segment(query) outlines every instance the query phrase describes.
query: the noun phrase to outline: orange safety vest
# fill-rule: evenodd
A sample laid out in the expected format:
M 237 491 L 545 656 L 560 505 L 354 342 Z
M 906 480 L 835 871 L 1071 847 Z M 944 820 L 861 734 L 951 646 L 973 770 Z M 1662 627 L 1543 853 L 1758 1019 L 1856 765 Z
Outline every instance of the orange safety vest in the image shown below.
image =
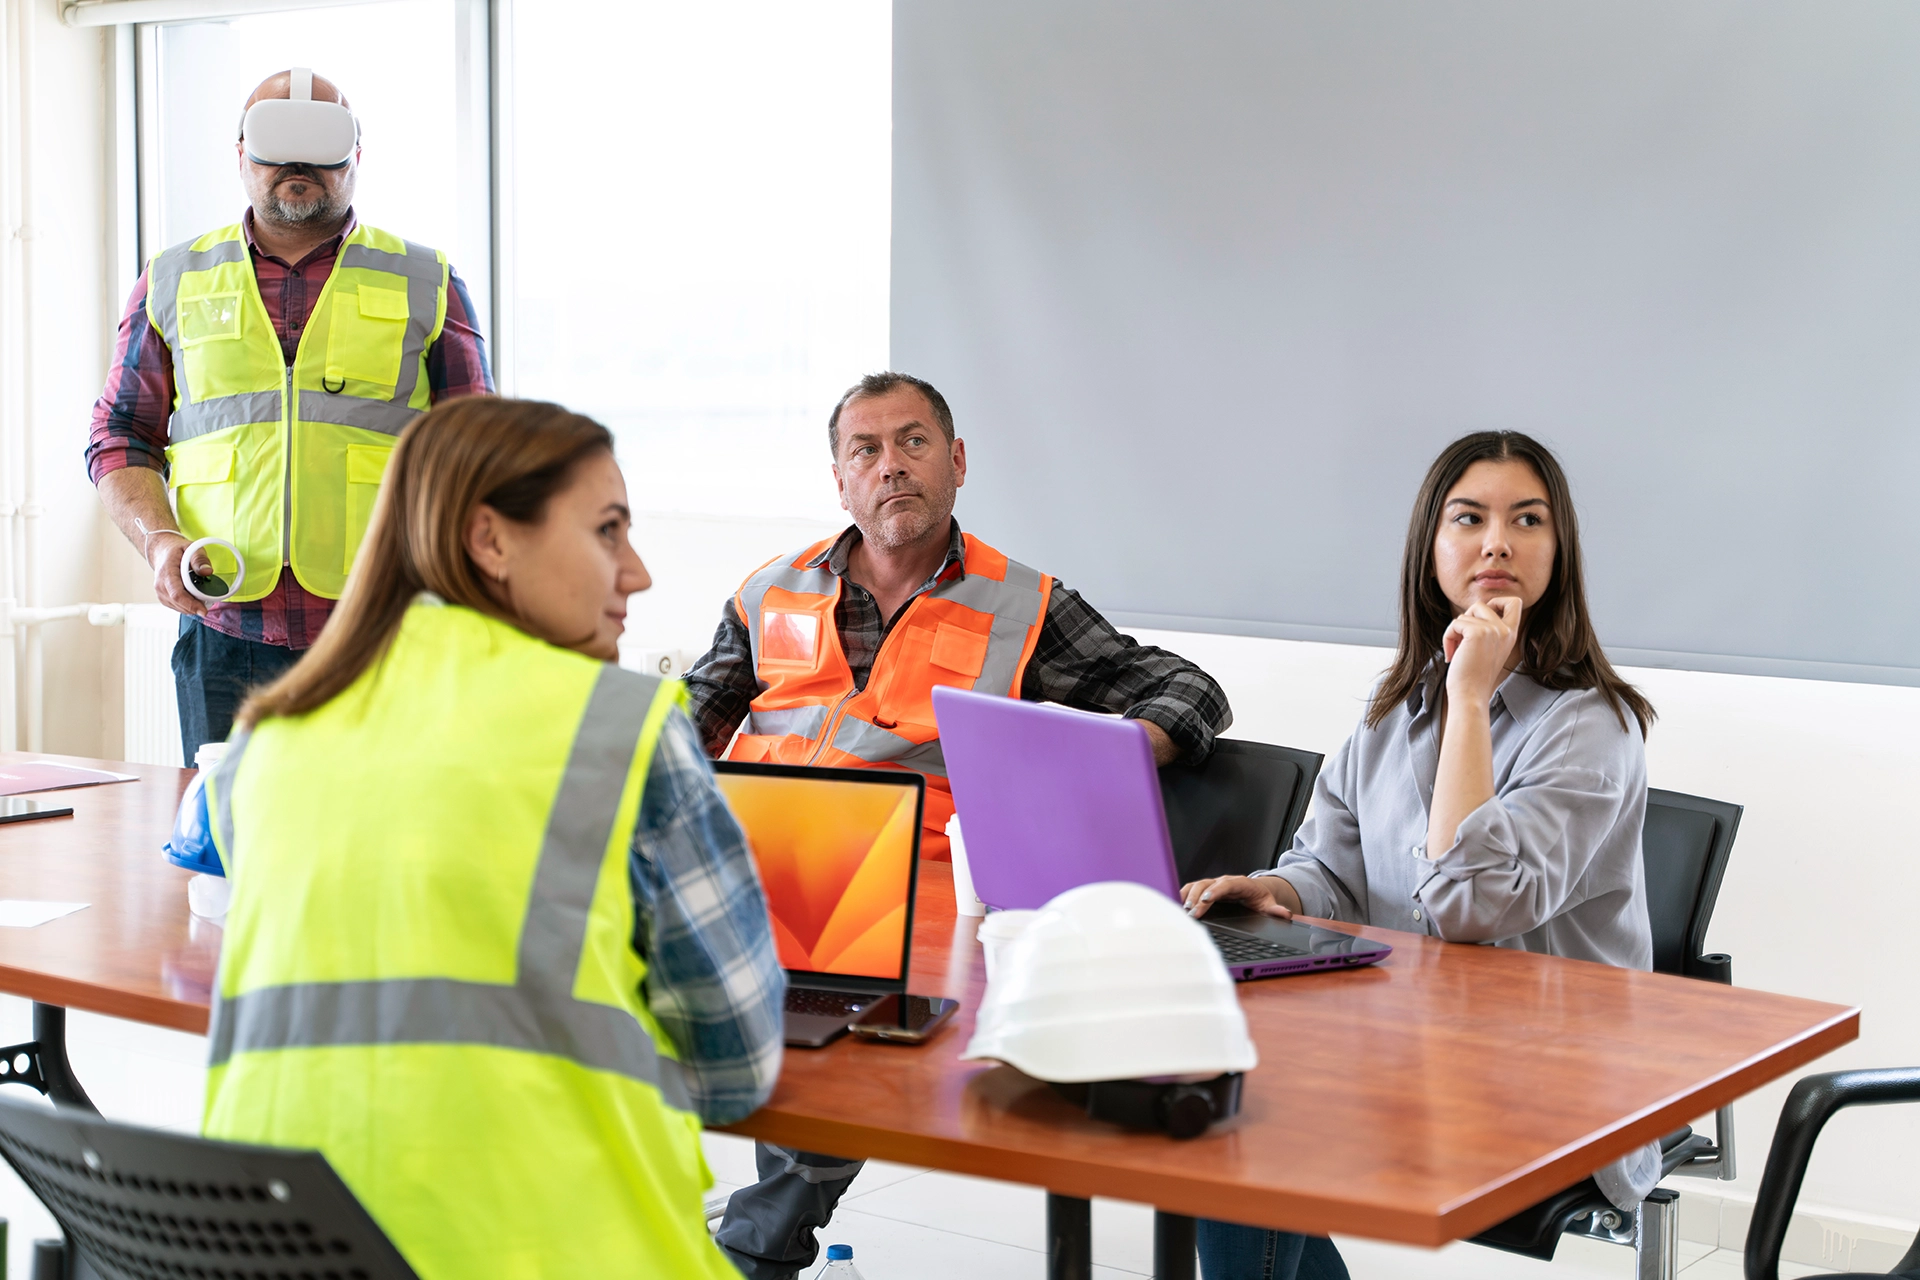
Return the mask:
M 788 764 L 912 769 L 926 777 L 921 853 L 938 861 L 950 858 L 945 827 L 954 810 L 931 699 L 933 687 L 942 685 L 1018 697 L 1025 668 L 1036 645 L 1054 580 L 1007 557 L 971 535 L 964 534 L 964 573 L 916 597 L 882 644 L 864 689 L 857 689 L 834 621 L 843 581 L 826 566 L 835 538 L 816 543 L 792 558 L 777 557 L 748 578 L 736 595 L 736 606 L 749 635 L 759 693 L 727 758 Z

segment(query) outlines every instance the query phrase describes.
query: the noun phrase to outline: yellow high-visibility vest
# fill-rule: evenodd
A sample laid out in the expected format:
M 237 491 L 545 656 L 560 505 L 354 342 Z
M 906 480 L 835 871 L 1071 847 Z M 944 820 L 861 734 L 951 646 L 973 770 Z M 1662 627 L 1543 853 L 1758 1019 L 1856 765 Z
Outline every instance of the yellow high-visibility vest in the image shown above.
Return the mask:
M 169 424 L 169 484 L 181 529 L 191 538 L 220 537 L 239 547 L 246 572 L 235 601 L 259 600 L 274 589 L 285 566 L 310 593 L 338 599 L 367 525 L 395 436 L 430 403 L 425 355 L 445 324 L 449 273 L 445 255 L 360 223 L 346 239 L 288 366 L 262 300 L 242 226 L 237 223 L 160 253 L 149 266 L 148 316 L 172 353 L 175 393 Z M 215 570 L 232 573 L 217 552 Z
M 556 648 L 467 608 L 415 604 L 385 657 L 323 708 L 237 734 L 207 787 L 216 843 L 233 885 L 211 1021 L 205 1133 L 225 1139 L 320 1150 L 424 1280 L 552 1280 L 622 1276 L 738 1280 L 705 1229 L 702 1194 L 712 1184 L 676 1050 L 640 993 L 646 964 L 635 954 L 629 852 L 650 761 L 667 714 L 685 701 L 684 688 Z

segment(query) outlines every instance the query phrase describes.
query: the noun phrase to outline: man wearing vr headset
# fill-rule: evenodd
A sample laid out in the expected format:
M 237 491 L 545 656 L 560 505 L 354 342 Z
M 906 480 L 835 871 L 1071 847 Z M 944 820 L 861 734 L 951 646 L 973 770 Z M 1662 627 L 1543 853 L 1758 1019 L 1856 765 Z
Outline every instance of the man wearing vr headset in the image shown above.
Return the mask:
M 153 568 L 158 599 L 184 616 L 173 656 L 186 761 L 205 743 L 225 741 L 243 694 L 283 672 L 317 636 L 341 590 L 373 506 L 388 454 L 404 426 L 433 403 L 493 390 L 471 298 L 443 254 L 359 222 L 352 206 L 360 152 L 358 123 L 338 87 L 302 67 L 262 81 L 246 103 L 235 151 L 250 206 L 239 222 L 167 250 L 153 258 L 129 298 L 106 387 L 96 404 L 86 455 L 89 471 L 113 520 Z M 196 552 L 183 575 L 183 554 L 202 537 L 219 540 Z

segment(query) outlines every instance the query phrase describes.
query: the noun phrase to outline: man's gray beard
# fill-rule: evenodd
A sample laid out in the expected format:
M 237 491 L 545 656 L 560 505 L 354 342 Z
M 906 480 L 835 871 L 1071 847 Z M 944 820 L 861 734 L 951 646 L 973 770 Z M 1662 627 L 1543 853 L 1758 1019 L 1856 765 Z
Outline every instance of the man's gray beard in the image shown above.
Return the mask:
M 894 550 L 911 545 L 923 539 L 936 527 L 944 532 L 952 513 L 953 491 L 948 491 L 944 505 L 935 505 L 930 501 L 926 509 L 927 517 L 924 521 L 915 521 L 911 527 L 905 527 L 899 522 L 888 520 L 874 520 L 870 531 L 863 527 L 862 537 L 881 550 Z M 938 496 L 930 493 L 921 495 L 930 500 Z
M 334 195 L 321 187 L 319 193 L 309 201 L 290 203 L 281 200 L 273 188 L 267 192 L 264 203 L 263 216 L 270 222 L 283 226 L 296 227 L 331 221 L 339 215 L 340 207 Z

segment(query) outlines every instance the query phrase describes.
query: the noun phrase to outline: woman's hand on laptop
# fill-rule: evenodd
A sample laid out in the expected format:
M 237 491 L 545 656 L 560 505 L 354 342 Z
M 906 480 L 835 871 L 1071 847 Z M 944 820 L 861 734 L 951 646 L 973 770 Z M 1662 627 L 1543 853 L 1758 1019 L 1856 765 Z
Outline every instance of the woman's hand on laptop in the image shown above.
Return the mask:
M 1203 916 L 1216 902 L 1233 901 L 1253 910 L 1285 920 L 1301 909 L 1298 893 L 1284 878 L 1276 876 L 1247 877 L 1235 875 L 1195 881 L 1182 886 L 1181 896 L 1184 907 L 1195 918 Z

